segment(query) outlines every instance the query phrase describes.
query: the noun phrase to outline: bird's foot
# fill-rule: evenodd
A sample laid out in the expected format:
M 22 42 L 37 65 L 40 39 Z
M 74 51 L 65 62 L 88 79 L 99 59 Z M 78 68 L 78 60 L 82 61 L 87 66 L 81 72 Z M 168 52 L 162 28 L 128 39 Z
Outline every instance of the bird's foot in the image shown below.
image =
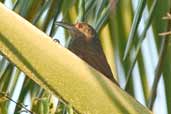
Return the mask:
M 53 39 L 53 41 L 59 43 L 60 45 L 60 41 L 57 39 Z

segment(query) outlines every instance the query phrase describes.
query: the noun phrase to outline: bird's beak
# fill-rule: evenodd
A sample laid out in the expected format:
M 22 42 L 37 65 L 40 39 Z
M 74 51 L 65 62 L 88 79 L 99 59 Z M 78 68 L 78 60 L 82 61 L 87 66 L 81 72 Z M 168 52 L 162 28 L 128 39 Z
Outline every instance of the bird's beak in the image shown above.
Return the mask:
M 71 32 L 77 31 L 77 30 L 74 25 L 65 23 L 63 22 L 56 22 L 57 25 L 63 27 Z

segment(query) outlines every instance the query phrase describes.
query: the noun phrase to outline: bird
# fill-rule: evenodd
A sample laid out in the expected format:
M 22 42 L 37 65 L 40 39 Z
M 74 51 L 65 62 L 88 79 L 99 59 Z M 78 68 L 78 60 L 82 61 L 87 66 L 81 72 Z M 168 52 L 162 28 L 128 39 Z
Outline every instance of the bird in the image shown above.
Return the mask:
M 63 22 L 56 22 L 57 25 L 62 27 L 69 31 L 71 38 L 69 42 L 67 47 L 68 49 L 79 57 L 86 62 L 91 66 L 103 74 L 109 79 L 113 82 L 118 85 L 117 81 L 115 80 L 110 67 L 108 63 L 105 55 L 101 44 L 96 31 L 92 26 L 87 23 L 83 22 L 78 22 L 75 24 L 70 24 Z

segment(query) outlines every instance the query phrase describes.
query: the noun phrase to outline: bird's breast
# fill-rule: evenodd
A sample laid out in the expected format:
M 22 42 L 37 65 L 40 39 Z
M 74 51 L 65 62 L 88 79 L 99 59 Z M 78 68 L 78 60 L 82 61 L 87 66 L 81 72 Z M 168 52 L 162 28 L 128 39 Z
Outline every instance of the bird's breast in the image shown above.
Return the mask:
M 84 59 L 85 54 L 86 55 L 85 51 L 86 51 L 87 44 L 86 43 L 83 39 L 71 39 L 70 43 L 69 41 L 68 49 L 74 53 L 81 58 Z

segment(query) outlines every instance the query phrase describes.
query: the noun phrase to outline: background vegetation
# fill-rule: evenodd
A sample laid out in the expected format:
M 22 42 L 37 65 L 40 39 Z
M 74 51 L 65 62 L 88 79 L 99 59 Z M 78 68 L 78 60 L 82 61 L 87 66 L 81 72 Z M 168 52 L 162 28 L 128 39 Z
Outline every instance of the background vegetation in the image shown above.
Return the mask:
M 3 3 L 12 10 L 17 13 L 38 28 L 54 39 L 59 39 L 62 45 L 65 45 L 69 38 L 69 34 L 59 27 L 55 26 L 55 21 L 64 21 L 70 23 L 75 23 L 81 21 L 87 22 L 93 26 L 99 34 L 102 45 L 110 65 L 115 76 L 122 88 L 146 107 L 158 114 L 171 114 L 171 90 L 171 83 L 169 83 L 171 80 L 171 48 L 169 42 L 170 34 L 165 32 L 169 31 L 171 28 L 170 21 L 171 23 L 171 17 L 169 14 L 171 6 L 171 0 L 155 0 L 151 1 L 141 0 L 117 0 L 119 1 L 113 0 L 0 0 Z M 15 113 L 28 112 L 34 112 L 37 114 L 43 114 L 52 113 L 60 114 L 75 113 L 69 104 L 67 105 L 59 101 L 51 94 L 43 89 L 33 81 L 26 76 L 17 68 L 3 56 L 0 56 L 0 111 L 2 114 L 6 114 L 12 109 Z M 7 97 L 10 102 L 4 103 L 2 99 L 3 97 Z M 30 104 L 29 106 L 25 106 L 26 102 Z M 16 88 L 21 91 L 16 92 Z M 164 32 L 166 33 L 167 34 L 159 34 Z M 156 107 L 160 106 L 161 110 Z

